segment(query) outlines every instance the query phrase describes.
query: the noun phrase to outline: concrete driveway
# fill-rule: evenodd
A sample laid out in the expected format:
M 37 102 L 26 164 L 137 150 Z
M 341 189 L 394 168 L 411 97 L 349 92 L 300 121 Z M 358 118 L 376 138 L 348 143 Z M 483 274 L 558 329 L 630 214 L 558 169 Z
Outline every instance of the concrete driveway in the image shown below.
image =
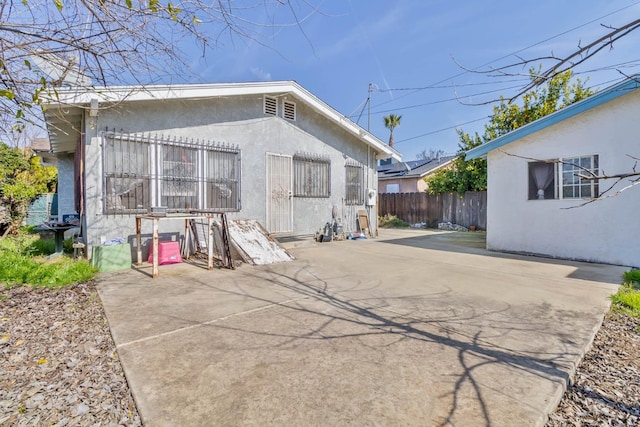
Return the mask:
M 100 276 L 99 290 L 123 366 L 144 423 L 148 426 L 231 426 L 239 425 L 316 426 L 398 426 L 514 426 L 541 425 L 562 396 L 564 385 L 594 336 L 625 268 L 485 252 L 482 234 L 405 230 L 382 230 L 379 239 L 322 243 L 306 242 L 290 250 L 297 261 L 258 267 L 245 265 L 235 271 L 206 269 L 186 264 L 160 267 L 160 278 L 150 279 L 150 267 Z

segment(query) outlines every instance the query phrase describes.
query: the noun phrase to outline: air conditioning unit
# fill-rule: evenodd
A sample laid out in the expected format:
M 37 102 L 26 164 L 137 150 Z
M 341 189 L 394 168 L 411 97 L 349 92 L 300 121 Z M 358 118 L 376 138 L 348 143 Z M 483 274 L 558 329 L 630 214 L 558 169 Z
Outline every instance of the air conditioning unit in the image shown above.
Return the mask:
M 377 193 L 376 189 L 366 189 L 365 196 L 365 205 L 368 206 L 375 206 L 377 201 Z

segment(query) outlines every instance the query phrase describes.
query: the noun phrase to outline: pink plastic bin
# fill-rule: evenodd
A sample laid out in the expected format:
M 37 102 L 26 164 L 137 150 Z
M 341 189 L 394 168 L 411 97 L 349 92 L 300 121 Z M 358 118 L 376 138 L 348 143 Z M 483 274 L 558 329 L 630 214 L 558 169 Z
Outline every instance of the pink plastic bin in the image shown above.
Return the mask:
M 160 265 L 178 263 L 182 262 L 180 251 L 179 242 L 175 241 L 169 241 L 165 242 L 158 242 L 158 264 Z M 149 257 L 148 258 L 148 263 L 153 263 L 153 245 L 150 245 Z

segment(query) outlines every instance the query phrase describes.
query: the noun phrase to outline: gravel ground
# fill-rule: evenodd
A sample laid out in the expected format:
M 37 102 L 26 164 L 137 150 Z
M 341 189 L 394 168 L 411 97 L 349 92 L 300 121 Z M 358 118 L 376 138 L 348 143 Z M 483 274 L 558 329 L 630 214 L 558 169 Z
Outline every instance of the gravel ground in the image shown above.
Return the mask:
M 25 287 L 19 287 L 0 291 L 0 426 L 140 426 L 141 422 L 122 370 L 101 304 L 94 283 L 85 283 L 55 291 Z M 609 313 L 595 339 L 592 347 L 579 366 L 573 383 L 568 389 L 557 410 L 551 415 L 547 426 L 640 426 L 640 320 L 615 313 Z
M 550 415 L 547 426 L 640 426 L 640 319 L 630 317 L 614 312 L 609 312 L 595 338 L 591 349 L 585 356 L 578 367 L 573 382 L 568 388 L 556 411 Z
M 141 422 L 124 376 L 101 303 L 94 284 L 85 283 L 55 291 L 25 287 L 19 287 L 0 291 L 0 426 L 140 426 Z

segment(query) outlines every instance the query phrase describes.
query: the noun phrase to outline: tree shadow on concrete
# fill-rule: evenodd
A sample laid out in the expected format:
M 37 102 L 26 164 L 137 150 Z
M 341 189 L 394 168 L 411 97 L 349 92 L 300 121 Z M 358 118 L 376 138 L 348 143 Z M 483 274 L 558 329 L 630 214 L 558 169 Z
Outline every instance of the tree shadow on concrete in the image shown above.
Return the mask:
M 266 335 L 286 339 L 275 346 L 282 347 L 299 340 L 329 340 L 382 335 L 395 338 L 385 346 L 394 345 L 404 340 L 418 341 L 446 346 L 456 350 L 459 364 L 463 372 L 456 381 L 450 396 L 437 396 L 450 399 L 450 410 L 440 425 L 454 425 L 462 400 L 460 393 L 466 384 L 471 386 L 483 416 L 483 421 L 476 420 L 478 425 L 490 426 L 495 424 L 490 415 L 490 406 L 475 373 L 478 369 L 491 365 L 498 365 L 547 379 L 561 385 L 569 383 L 569 371 L 573 368 L 567 356 L 578 356 L 570 353 L 522 352 L 495 344 L 480 331 L 471 334 L 455 327 L 483 321 L 479 318 L 511 311 L 511 307 L 505 306 L 499 310 L 475 312 L 462 316 L 454 311 L 436 318 L 418 310 L 401 312 L 393 309 L 393 298 L 380 297 L 357 299 L 344 296 L 351 291 L 365 292 L 375 290 L 375 283 L 364 287 L 358 281 L 351 289 L 347 288 L 334 293 L 328 282 L 315 275 L 304 264 L 293 274 L 287 274 L 268 267 L 260 268 L 247 273 L 261 283 L 268 283 L 273 290 L 281 289 L 288 294 L 298 295 L 285 301 L 256 295 L 249 286 L 241 287 L 224 286 L 201 282 L 205 286 L 213 288 L 217 291 L 258 300 L 267 308 L 277 306 L 324 319 L 318 326 L 304 334 L 266 332 L 258 328 L 251 330 L 232 326 L 223 322 L 210 323 L 206 326 L 248 334 Z M 503 335 L 518 330 L 526 332 L 536 328 L 521 318 L 521 324 L 511 321 L 499 326 Z M 351 333 L 336 333 L 329 330 L 335 322 L 345 322 L 364 330 Z M 328 306 L 333 310 L 315 310 L 297 303 L 302 300 L 318 302 Z M 545 410 L 550 411 L 557 402 L 550 402 L 549 408 L 534 408 L 542 414 Z M 444 290 L 437 297 L 446 299 L 448 291 Z M 435 298 L 433 294 L 420 296 L 420 298 Z
M 575 270 L 567 277 L 606 283 L 618 283 L 624 267 L 613 266 L 609 269 L 603 269 L 601 264 L 582 261 L 561 259 L 548 256 L 526 253 L 492 251 L 485 249 L 486 242 L 485 238 L 486 234 L 477 232 L 449 232 L 441 231 L 415 236 L 390 239 L 382 239 L 377 242 L 385 244 L 406 246 L 423 249 L 476 255 L 546 264 L 571 266 Z

